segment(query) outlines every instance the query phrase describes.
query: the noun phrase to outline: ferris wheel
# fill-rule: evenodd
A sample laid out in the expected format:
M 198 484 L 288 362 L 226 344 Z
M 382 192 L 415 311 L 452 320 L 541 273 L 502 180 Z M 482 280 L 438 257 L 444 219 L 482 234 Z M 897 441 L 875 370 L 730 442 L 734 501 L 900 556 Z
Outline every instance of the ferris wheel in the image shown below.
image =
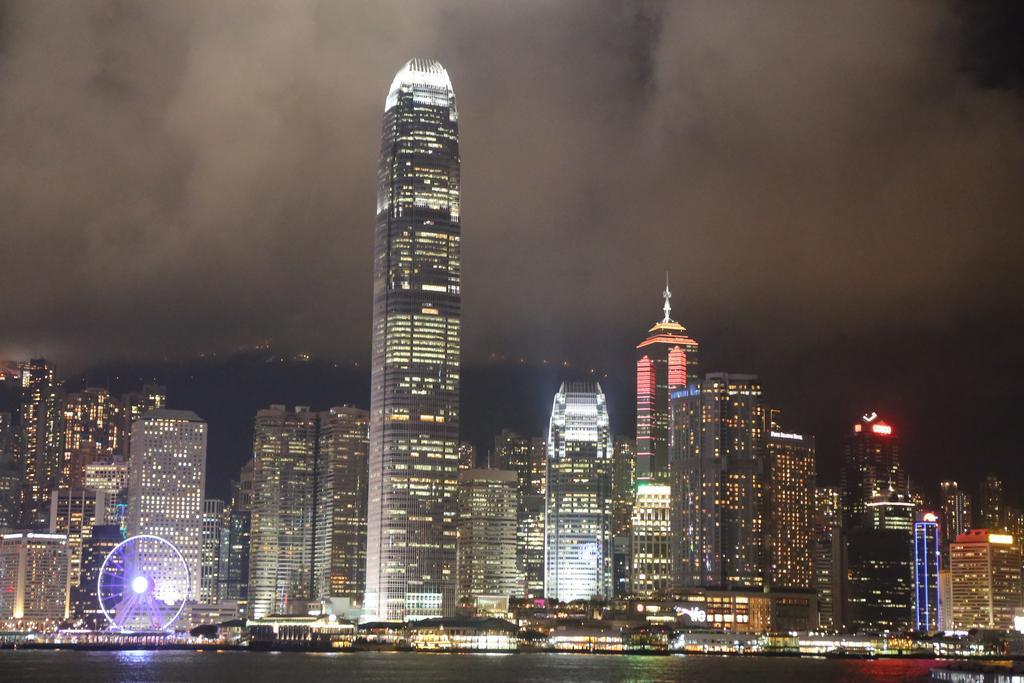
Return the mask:
M 167 630 L 180 615 L 191 590 L 191 579 L 187 564 L 179 550 L 165 539 L 152 535 L 136 535 L 123 541 L 111 550 L 102 564 L 97 582 L 97 594 L 100 607 L 113 628 L 132 631 Z

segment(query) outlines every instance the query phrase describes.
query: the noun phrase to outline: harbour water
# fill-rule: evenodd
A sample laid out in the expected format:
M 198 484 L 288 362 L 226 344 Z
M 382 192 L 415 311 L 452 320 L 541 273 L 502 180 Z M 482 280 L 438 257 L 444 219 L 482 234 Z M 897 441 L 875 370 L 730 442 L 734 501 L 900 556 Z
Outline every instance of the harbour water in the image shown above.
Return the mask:
M 391 682 L 395 681 L 480 683 L 529 682 L 539 683 L 629 681 L 638 682 L 728 683 L 745 680 L 754 683 L 796 683 L 803 681 L 834 683 L 930 681 L 929 670 L 941 663 L 934 660 L 900 659 L 853 660 L 770 657 L 660 656 L 553 654 L 521 654 L 507 655 L 391 653 L 278 653 L 171 651 L 136 651 L 0 650 L 0 681 L 238 681 L 253 682 L 326 681 Z

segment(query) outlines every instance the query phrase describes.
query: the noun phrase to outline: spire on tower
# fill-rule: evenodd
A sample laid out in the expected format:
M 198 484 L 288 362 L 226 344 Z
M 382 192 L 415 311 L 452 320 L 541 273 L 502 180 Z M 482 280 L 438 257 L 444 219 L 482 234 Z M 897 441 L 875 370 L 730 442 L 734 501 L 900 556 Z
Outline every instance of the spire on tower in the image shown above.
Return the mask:
M 663 306 L 664 316 L 662 322 L 666 323 L 671 321 L 670 314 L 671 310 L 670 299 L 672 295 L 669 288 L 668 273 L 666 271 L 666 286 L 663 294 L 664 302 Z

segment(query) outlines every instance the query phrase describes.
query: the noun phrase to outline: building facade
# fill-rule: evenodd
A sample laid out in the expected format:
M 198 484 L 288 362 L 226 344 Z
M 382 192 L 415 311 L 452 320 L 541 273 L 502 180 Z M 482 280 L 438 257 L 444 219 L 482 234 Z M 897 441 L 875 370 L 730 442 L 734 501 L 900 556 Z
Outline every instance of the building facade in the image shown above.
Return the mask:
M 1024 604 L 1021 582 L 1021 554 L 1011 535 L 991 532 L 986 529 L 974 529 L 958 536 L 950 547 L 951 603 L 951 622 L 954 629 L 968 630 L 974 628 L 1011 630 L 1014 626 L 1014 615 Z
M 694 384 L 672 394 L 672 440 L 671 444 L 673 479 L 673 582 L 678 587 L 748 588 L 763 585 L 765 572 L 764 532 L 765 528 L 765 414 L 760 383 L 754 375 L 722 373 L 709 373 L 700 385 Z
M 258 411 L 255 419 L 253 449 L 253 483 L 251 515 L 248 591 L 250 618 L 261 618 L 270 614 L 284 614 L 288 601 L 312 599 L 314 489 L 317 447 L 317 414 L 300 405 L 290 411 L 283 405 L 273 405 Z
M 84 543 L 91 537 L 93 527 L 107 523 L 106 514 L 107 506 L 105 493 L 83 489 L 58 488 L 51 493 L 51 505 L 49 533 L 65 536 L 69 567 L 68 574 L 69 587 L 77 586 L 80 576 Z
M 518 501 L 516 542 L 517 566 L 524 579 L 523 598 L 544 598 L 544 522 L 546 479 L 546 443 L 543 437 L 526 437 L 504 429 L 495 439 L 495 463 L 498 469 L 511 470 L 517 472 L 518 490 Z
M 0 540 L 0 620 L 22 620 L 33 623 L 40 627 L 63 619 L 67 616 L 68 604 L 68 560 L 66 538 L 59 534 L 25 532 L 7 533 Z
M 942 507 L 941 508 L 942 535 L 945 548 L 955 541 L 957 536 L 974 528 L 973 509 L 971 497 L 967 492 L 962 489 L 956 481 L 942 481 L 940 485 Z
M 188 582 L 182 583 L 176 576 L 161 583 L 169 595 L 186 595 L 189 600 L 199 600 L 202 564 L 202 527 L 207 445 L 207 423 L 192 411 L 158 409 L 144 414 L 133 423 L 129 469 L 127 529 L 129 536 L 144 534 L 155 535 L 169 542 L 181 553 L 189 572 Z M 160 578 L 161 566 L 153 566 L 153 575 Z
M 913 626 L 915 631 L 932 632 L 940 630 L 942 622 L 942 607 L 940 598 L 941 543 L 938 516 L 933 513 L 923 513 L 918 516 L 913 528 L 914 558 L 914 617 Z
M 368 463 L 368 411 L 350 406 L 340 406 L 320 413 L 316 482 L 316 517 L 314 565 L 314 597 L 347 597 L 357 602 L 362 600 L 365 589 L 367 489 Z
M 458 503 L 458 572 L 460 600 L 473 599 L 483 596 L 521 596 L 524 591 L 524 577 L 517 564 L 517 549 L 518 473 L 512 470 L 482 469 L 471 469 L 460 472 Z
M 816 488 L 815 440 L 813 436 L 783 431 L 773 426 L 767 436 L 767 535 L 768 563 L 766 579 L 773 588 L 807 590 L 813 588 L 813 568 L 811 555 L 812 531 L 816 502 Z
M 385 103 L 378 180 L 377 216 L 375 230 L 366 588 L 364 605 L 367 615 L 385 619 L 452 615 L 456 604 L 456 499 L 459 456 L 459 404 L 461 329 L 460 168 L 458 118 L 455 96 L 447 71 L 436 61 L 414 58 L 396 74 Z
M 202 564 L 199 600 L 202 604 L 215 604 L 219 599 L 221 558 L 222 552 L 222 539 L 224 507 L 224 500 L 206 498 L 203 504 L 202 535 Z
M 658 484 L 642 480 L 636 486 L 635 503 L 633 507 L 630 534 L 631 559 L 629 568 L 630 580 L 630 595 L 634 597 L 650 597 L 665 594 L 671 586 L 671 487 L 666 484 Z
M 547 447 L 548 469 L 546 493 L 545 554 L 545 596 L 563 601 L 588 600 L 596 596 L 609 598 L 613 593 L 611 507 L 613 464 L 613 449 L 605 397 L 599 383 L 567 382 L 562 384 L 554 399 L 549 426 Z
M 32 359 L 21 366 L 21 400 L 19 408 L 20 437 L 18 445 L 18 453 L 23 475 L 23 526 L 36 529 L 45 529 L 48 524 L 50 492 L 58 486 L 61 467 L 61 453 L 59 399 L 53 366 L 44 359 Z

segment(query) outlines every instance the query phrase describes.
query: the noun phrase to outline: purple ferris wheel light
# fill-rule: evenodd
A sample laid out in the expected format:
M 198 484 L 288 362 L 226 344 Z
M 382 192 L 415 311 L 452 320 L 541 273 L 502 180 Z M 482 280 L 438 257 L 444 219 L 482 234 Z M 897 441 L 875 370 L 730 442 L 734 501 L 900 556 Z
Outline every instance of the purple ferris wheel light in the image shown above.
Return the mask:
M 191 590 L 191 579 L 187 565 L 179 550 L 165 539 L 151 535 L 137 535 L 122 541 L 105 558 L 97 582 L 97 595 L 100 606 L 112 628 L 125 631 L 142 631 L 169 630 L 180 615 Z

